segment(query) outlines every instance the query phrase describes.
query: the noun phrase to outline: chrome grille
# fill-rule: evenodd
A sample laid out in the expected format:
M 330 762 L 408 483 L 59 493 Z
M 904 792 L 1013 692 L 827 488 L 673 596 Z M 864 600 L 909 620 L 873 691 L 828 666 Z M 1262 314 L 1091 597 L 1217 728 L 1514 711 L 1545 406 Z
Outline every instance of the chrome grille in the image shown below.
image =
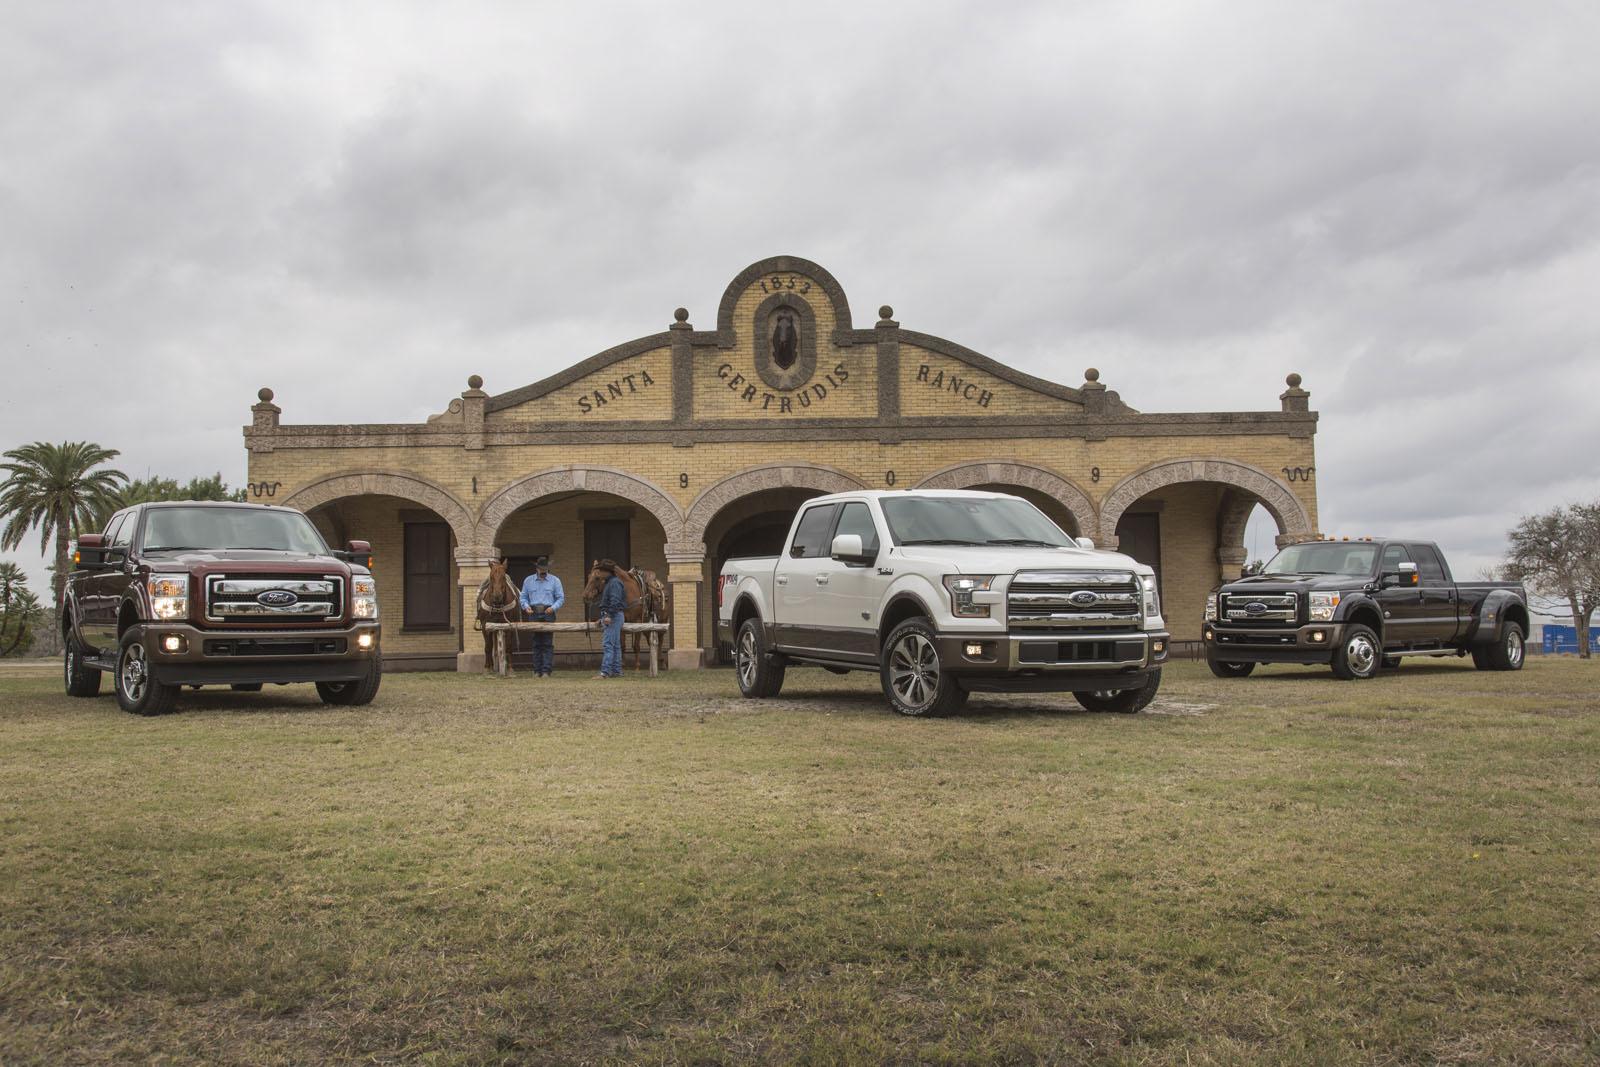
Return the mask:
M 1007 590 L 1007 623 L 1011 628 L 1035 630 L 1066 629 L 1130 632 L 1139 630 L 1142 620 L 1141 587 L 1135 574 L 1119 571 L 1022 571 L 1015 575 Z
M 1229 623 L 1254 625 L 1293 626 L 1297 621 L 1297 594 L 1291 593 L 1225 594 L 1219 598 L 1219 617 Z
M 212 575 L 206 581 L 206 618 L 219 622 L 323 622 L 340 618 L 343 606 L 343 580 L 335 574 L 312 578 L 298 576 L 252 577 Z

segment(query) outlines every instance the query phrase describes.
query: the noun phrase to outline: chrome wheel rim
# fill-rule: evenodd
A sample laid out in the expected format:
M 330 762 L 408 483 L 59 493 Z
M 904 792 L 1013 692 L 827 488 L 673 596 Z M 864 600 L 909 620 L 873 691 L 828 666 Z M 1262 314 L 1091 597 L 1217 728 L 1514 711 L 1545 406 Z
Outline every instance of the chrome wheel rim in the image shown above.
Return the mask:
M 144 695 L 148 684 L 148 674 L 145 650 L 141 644 L 133 643 L 124 650 L 118 675 L 124 695 L 130 703 L 138 703 Z
M 1520 666 L 1524 653 L 1524 644 L 1522 636 L 1517 630 L 1508 631 L 1506 642 L 1506 654 L 1508 663 L 1513 667 Z
M 742 687 L 748 690 L 754 686 L 757 669 L 757 654 L 754 631 L 747 629 L 740 636 L 736 652 L 738 678 Z
M 932 703 L 938 688 L 940 677 L 940 667 L 937 653 L 932 644 L 922 633 L 907 633 L 895 646 L 890 655 L 890 687 L 898 699 L 911 708 L 919 709 Z
M 1356 674 L 1362 676 L 1370 675 L 1375 668 L 1379 658 L 1375 644 L 1366 634 L 1357 634 L 1348 641 L 1346 651 L 1347 659 L 1352 670 Z

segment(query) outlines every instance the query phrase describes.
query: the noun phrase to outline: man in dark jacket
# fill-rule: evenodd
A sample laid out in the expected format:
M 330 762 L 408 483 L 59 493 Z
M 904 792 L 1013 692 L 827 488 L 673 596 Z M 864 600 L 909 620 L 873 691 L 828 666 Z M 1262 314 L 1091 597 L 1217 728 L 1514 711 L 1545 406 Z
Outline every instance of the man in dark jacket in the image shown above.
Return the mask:
M 599 678 L 620 677 L 622 672 L 622 629 L 626 607 L 626 595 L 624 585 L 614 573 L 605 583 L 599 601 L 599 617 L 602 627 L 602 658 Z

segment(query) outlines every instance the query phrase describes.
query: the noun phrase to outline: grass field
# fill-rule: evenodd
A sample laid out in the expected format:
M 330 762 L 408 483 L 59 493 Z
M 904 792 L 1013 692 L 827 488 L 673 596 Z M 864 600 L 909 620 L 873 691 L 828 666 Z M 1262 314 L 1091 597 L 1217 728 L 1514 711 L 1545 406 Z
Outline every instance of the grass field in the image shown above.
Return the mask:
M 308 687 L 186 694 L 180 715 L 148 720 L 120 714 L 111 698 L 68 700 L 54 675 L 0 674 L 0 1062 L 857 1062 L 1597 1062 L 1600 1052 L 1600 664 L 1537 658 L 1520 674 L 1479 673 L 1458 662 L 1413 662 L 1368 684 L 1343 683 L 1304 668 L 1271 668 L 1246 681 L 1216 682 L 1200 664 L 1175 664 L 1152 711 L 1135 717 L 1084 714 L 1066 697 L 978 697 L 959 718 L 916 722 L 891 715 L 868 677 L 793 671 L 783 700 L 741 702 L 726 671 L 593 682 L 396 674 L 370 709 L 327 710 Z

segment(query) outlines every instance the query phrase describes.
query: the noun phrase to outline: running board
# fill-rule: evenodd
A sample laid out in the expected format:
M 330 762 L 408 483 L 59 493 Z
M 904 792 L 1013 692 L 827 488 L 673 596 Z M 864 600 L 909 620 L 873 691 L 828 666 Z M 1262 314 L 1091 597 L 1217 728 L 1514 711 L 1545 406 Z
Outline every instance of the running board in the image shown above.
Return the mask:
M 1383 655 L 1387 657 L 1422 656 L 1442 657 L 1447 656 L 1463 656 L 1467 654 L 1465 651 L 1451 648 L 1439 649 L 1408 650 L 1398 651 L 1384 651 Z

